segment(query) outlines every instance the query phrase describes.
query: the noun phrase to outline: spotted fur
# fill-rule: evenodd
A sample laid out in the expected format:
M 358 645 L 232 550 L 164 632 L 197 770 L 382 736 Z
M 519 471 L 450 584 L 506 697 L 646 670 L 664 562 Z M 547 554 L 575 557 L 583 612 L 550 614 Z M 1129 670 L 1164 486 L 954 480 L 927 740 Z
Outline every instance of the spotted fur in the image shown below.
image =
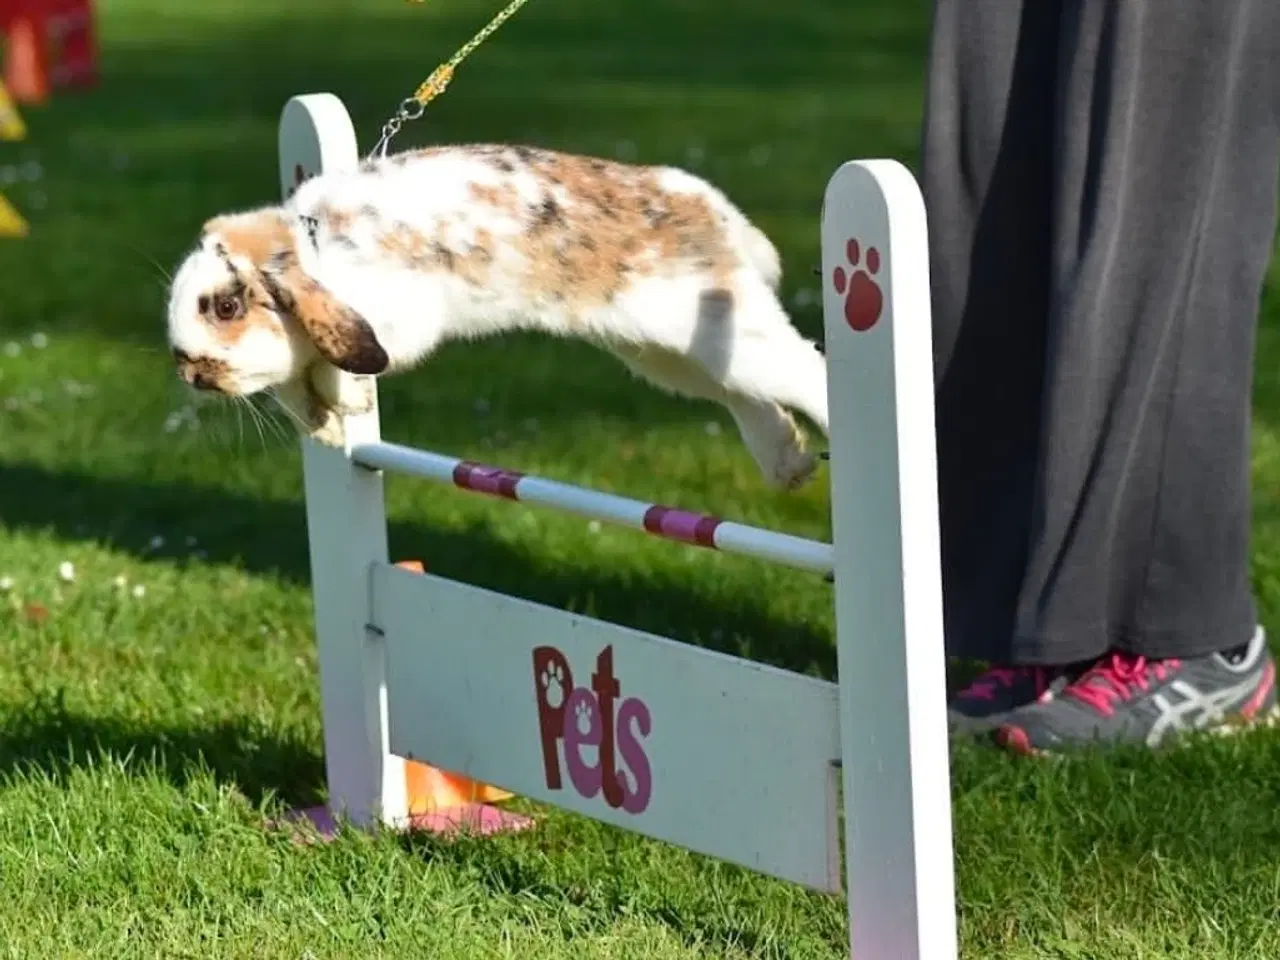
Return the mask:
M 281 250 L 269 259 L 266 268 L 261 271 L 261 280 L 277 311 L 298 323 L 324 359 L 343 370 L 355 374 L 374 375 L 385 372 L 390 360 L 370 326 L 358 313 L 333 297 L 325 287 L 300 269 L 294 250 Z
M 228 382 L 231 372 L 230 364 L 223 360 L 207 357 L 192 357 L 179 350 L 174 350 L 174 356 L 180 378 L 198 389 L 224 390 L 223 385 Z
M 813 471 L 814 461 L 788 408 L 804 413 L 826 432 L 826 365 L 817 347 L 796 332 L 776 295 L 782 272 L 775 247 L 724 194 L 701 178 L 675 168 L 631 165 L 530 147 L 478 145 L 433 147 L 365 162 L 354 171 L 321 175 L 301 185 L 285 205 L 214 218 L 176 274 L 169 309 L 169 339 L 175 350 L 227 364 L 217 390 L 244 394 L 314 376 L 316 363 L 363 375 L 409 369 L 447 340 L 524 329 L 580 337 L 611 351 L 633 372 L 670 391 L 725 404 L 766 476 L 785 487 L 799 483 Z M 334 377 L 321 377 L 323 399 L 337 406 Z M 225 316 L 226 296 L 240 297 L 245 309 L 235 317 Z

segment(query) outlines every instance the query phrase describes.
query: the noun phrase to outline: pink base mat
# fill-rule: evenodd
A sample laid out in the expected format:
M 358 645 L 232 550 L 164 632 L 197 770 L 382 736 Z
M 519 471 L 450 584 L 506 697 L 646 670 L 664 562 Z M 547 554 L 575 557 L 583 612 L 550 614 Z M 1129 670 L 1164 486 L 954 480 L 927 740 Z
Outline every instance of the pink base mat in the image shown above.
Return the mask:
M 483 835 L 524 830 L 534 826 L 533 819 L 482 804 L 470 804 L 434 813 L 412 815 L 408 827 L 408 831 L 423 831 L 443 835 L 466 833 Z M 321 842 L 333 839 L 337 832 L 337 823 L 327 807 L 317 806 L 291 812 L 285 818 L 284 823 L 276 822 L 272 826 L 282 826 L 289 823 L 311 828 Z M 298 839 L 313 839 L 303 836 Z

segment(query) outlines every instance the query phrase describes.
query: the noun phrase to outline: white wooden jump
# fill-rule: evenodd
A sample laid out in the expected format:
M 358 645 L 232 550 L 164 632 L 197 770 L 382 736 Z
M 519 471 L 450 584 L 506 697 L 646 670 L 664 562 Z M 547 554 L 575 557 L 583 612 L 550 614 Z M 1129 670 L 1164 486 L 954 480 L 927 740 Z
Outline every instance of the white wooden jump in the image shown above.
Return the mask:
M 323 707 L 329 810 L 360 825 L 409 823 L 405 760 L 417 760 L 543 802 L 821 891 L 842 892 L 838 815 L 842 791 L 850 946 L 856 960 L 953 960 L 957 955 L 935 466 L 933 375 L 925 208 L 916 181 L 897 161 L 845 162 L 826 185 L 821 221 L 823 296 L 832 431 L 829 468 L 834 544 L 822 543 L 383 442 L 377 410 L 345 421 L 345 450 L 303 440 L 306 501 Z M 399 570 L 388 557 L 382 476 L 389 469 L 467 490 L 552 506 L 683 542 L 834 575 L 839 683 L 829 683 L 434 576 Z M 287 196 L 301 178 L 358 165 L 354 127 L 339 98 L 318 93 L 289 100 L 279 127 L 281 188 Z

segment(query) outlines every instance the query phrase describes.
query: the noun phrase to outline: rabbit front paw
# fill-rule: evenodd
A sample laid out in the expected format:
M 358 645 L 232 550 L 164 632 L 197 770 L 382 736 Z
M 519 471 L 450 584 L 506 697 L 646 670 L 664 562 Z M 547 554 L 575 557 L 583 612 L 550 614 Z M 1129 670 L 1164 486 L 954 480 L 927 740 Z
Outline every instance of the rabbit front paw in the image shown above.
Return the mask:
M 318 442 L 327 446 L 342 448 L 345 444 L 345 436 L 342 418 L 331 410 L 326 410 L 321 416 L 319 425 L 312 429 L 310 436 Z
M 309 379 L 301 379 L 275 386 L 272 392 L 300 433 L 330 446 L 344 446 L 344 432 L 342 418 L 315 390 Z
M 308 372 L 310 386 L 325 407 L 343 416 L 357 416 L 370 413 L 374 408 L 376 401 L 376 382 L 372 376 L 360 376 L 349 374 L 328 363 L 321 362 L 314 365 Z

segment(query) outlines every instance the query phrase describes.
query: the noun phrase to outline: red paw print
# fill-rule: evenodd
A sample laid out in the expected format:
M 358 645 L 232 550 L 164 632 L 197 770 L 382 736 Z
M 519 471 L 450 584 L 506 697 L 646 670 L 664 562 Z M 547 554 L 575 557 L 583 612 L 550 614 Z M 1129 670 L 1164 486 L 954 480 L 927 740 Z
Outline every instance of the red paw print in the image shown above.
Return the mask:
M 301 164 L 296 164 L 294 174 L 294 186 L 289 190 L 288 195 L 290 197 L 296 192 L 299 186 L 310 177 L 304 170 Z
M 846 253 L 850 268 L 848 272 L 842 265 L 835 268 L 832 281 L 836 292 L 845 297 L 844 310 L 846 319 L 852 329 L 859 332 L 869 330 L 880 318 L 883 307 L 883 293 L 879 285 L 873 278 L 879 271 L 881 264 L 880 254 L 876 248 L 870 246 L 865 253 L 865 269 L 859 268 L 862 261 L 861 250 L 857 239 L 851 239 L 847 242 Z

